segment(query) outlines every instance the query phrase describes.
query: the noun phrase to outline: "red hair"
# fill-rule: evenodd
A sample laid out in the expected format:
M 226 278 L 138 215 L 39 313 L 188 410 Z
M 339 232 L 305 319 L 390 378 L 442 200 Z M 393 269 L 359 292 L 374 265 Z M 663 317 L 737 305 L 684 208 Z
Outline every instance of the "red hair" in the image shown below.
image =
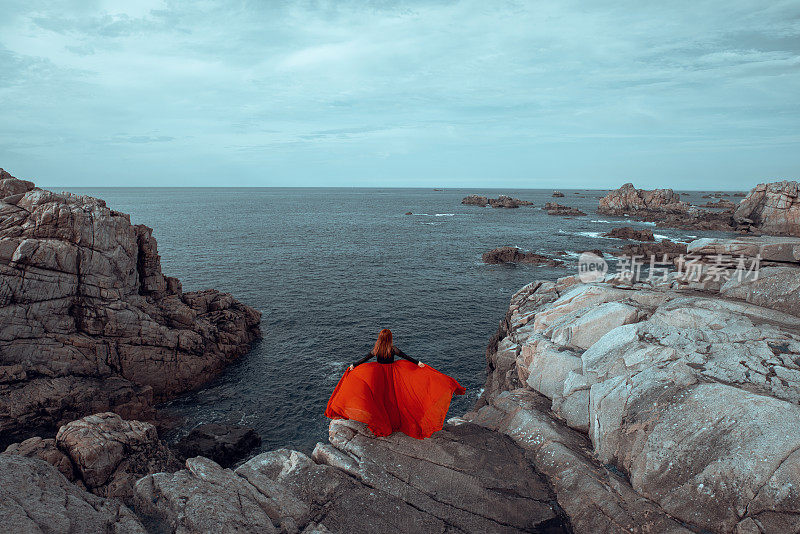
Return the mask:
M 377 357 L 382 358 L 386 358 L 392 355 L 392 332 L 388 329 L 382 329 L 380 332 L 373 348 L 373 354 Z

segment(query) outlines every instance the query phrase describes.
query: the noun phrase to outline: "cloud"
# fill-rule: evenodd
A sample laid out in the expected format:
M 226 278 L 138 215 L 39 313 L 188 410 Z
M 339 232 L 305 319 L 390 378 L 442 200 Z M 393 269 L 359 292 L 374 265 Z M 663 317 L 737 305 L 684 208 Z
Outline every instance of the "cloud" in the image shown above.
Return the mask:
M 618 185 L 619 177 L 642 173 L 636 184 L 691 186 L 701 169 L 709 186 L 745 187 L 766 176 L 797 174 L 796 130 L 800 120 L 800 6 L 795 2 L 730 1 L 659 3 L 625 2 L 591 3 L 561 0 L 484 2 L 473 0 L 401 2 L 268 2 L 236 3 L 208 0 L 190 5 L 170 2 L 10 2 L 0 23 L 0 114 L 0 165 L 48 183 L 104 183 L 116 174 L 121 184 L 146 176 L 154 184 L 214 181 L 220 169 L 230 169 L 242 185 L 370 185 L 380 175 L 380 185 L 477 184 L 526 187 Z M 119 168 L 119 160 L 135 161 L 141 173 Z

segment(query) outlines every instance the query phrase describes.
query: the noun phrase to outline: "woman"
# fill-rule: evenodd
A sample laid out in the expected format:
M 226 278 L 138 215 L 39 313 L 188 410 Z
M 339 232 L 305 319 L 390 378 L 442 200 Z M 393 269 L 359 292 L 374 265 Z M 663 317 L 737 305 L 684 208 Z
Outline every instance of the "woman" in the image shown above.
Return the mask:
M 398 430 L 414 438 L 423 439 L 442 428 L 453 394 L 463 395 L 466 391 L 456 380 L 407 355 L 392 344 L 392 334 L 390 330 L 382 329 L 372 351 L 360 360 L 349 366 L 335 388 L 328 402 L 325 414 L 330 419 L 351 419 L 364 422 L 376 436 L 386 436 Z M 404 359 L 395 361 L 394 356 L 399 356 Z M 367 362 L 375 356 L 377 362 Z

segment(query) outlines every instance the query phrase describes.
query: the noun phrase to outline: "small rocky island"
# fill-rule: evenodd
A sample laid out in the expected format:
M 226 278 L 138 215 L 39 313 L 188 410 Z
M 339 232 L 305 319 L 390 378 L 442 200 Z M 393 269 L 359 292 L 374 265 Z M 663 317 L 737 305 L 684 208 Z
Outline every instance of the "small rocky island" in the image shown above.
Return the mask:
M 531 252 L 522 252 L 518 247 L 505 246 L 483 253 L 482 258 L 483 262 L 489 264 L 518 264 L 516 263 L 552 266 L 563 266 L 564 262 L 560 260 L 556 260 L 544 255 L 538 254 Z
M 571 217 L 574 216 L 584 216 L 587 214 L 582 211 L 576 208 L 564 205 L 559 204 L 555 202 L 549 202 L 545 204 L 544 208 L 548 215 L 563 216 Z
M 510 197 L 505 195 L 501 195 L 495 199 L 477 195 L 471 195 L 462 199 L 461 203 L 465 205 L 472 205 L 484 207 L 489 206 L 496 208 L 517 208 L 521 206 L 533 206 L 532 202 Z
M 182 293 L 176 281 L 161 276 L 153 235 L 95 199 L 50 193 L 9 177 L 2 180 L 0 263 L 6 290 L 0 347 L 4 434 L 21 438 L 0 454 L 0 516 L 10 532 L 327 533 L 493 532 L 784 533 L 800 529 L 800 237 L 770 235 L 699 239 L 681 247 L 699 260 L 694 272 L 673 271 L 656 280 L 641 280 L 615 273 L 588 284 L 575 275 L 552 281 L 536 280 L 517 291 L 486 350 L 487 382 L 475 406 L 428 439 L 419 441 L 399 433 L 376 439 L 361 422 L 332 420 L 327 443 L 318 443 L 310 455 L 287 448 L 261 453 L 230 470 L 189 448 L 182 454 L 162 443 L 153 424 L 138 420 L 150 405 L 107 394 L 116 383 L 149 399 L 171 394 L 214 374 L 257 334 L 258 313 L 217 292 Z M 743 199 L 747 228 L 791 234 L 799 214 L 795 201 L 772 202 L 793 186 L 768 184 Z M 637 211 L 667 213 L 680 201 L 666 193 L 644 196 L 625 188 Z M 736 278 L 730 258 L 763 259 L 759 275 Z M 65 396 L 58 379 L 92 389 L 96 396 Z M 125 345 L 142 332 L 146 341 L 130 358 Z M 624 231 L 632 246 L 659 245 Z M 178 363 L 200 371 L 194 380 L 178 372 Z M 139 364 L 162 381 L 144 380 Z M 611 198 L 606 209 L 628 209 Z M 21 440 L 40 425 L 41 434 Z

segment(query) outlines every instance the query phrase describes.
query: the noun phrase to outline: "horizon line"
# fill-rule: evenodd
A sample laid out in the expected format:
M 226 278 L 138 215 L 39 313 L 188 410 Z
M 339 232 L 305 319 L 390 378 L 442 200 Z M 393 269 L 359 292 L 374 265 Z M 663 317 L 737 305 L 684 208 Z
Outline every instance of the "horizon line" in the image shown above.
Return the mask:
M 622 186 L 614 188 L 571 188 L 539 187 L 535 188 L 514 186 L 470 187 L 441 187 L 419 186 L 348 186 L 344 185 L 334 186 L 283 186 L 279 185 L 263 186 L 189 186 L 185 185 L 161 186 L 107 186 L 97 185 L 45 186 L 35 185 L 41 189 L 53 190 L 59 188 L 98 189 L 227 189 L 351 189 L 408 189 L 427 190 L 439 192 L 458 190 L 499 190 L 536 191 L 542 190 L 559 191 L 613 191 Z M 720 189 L 706 188 L 700 189 L 665 187 L 661 187 L 649 189 L 636 187 L 638 189 L 648 191 L 659 189 L 670 189 L 674 191 L 697 192 L 748 192 L 755 188 L 758 184 L 746 189 Z

